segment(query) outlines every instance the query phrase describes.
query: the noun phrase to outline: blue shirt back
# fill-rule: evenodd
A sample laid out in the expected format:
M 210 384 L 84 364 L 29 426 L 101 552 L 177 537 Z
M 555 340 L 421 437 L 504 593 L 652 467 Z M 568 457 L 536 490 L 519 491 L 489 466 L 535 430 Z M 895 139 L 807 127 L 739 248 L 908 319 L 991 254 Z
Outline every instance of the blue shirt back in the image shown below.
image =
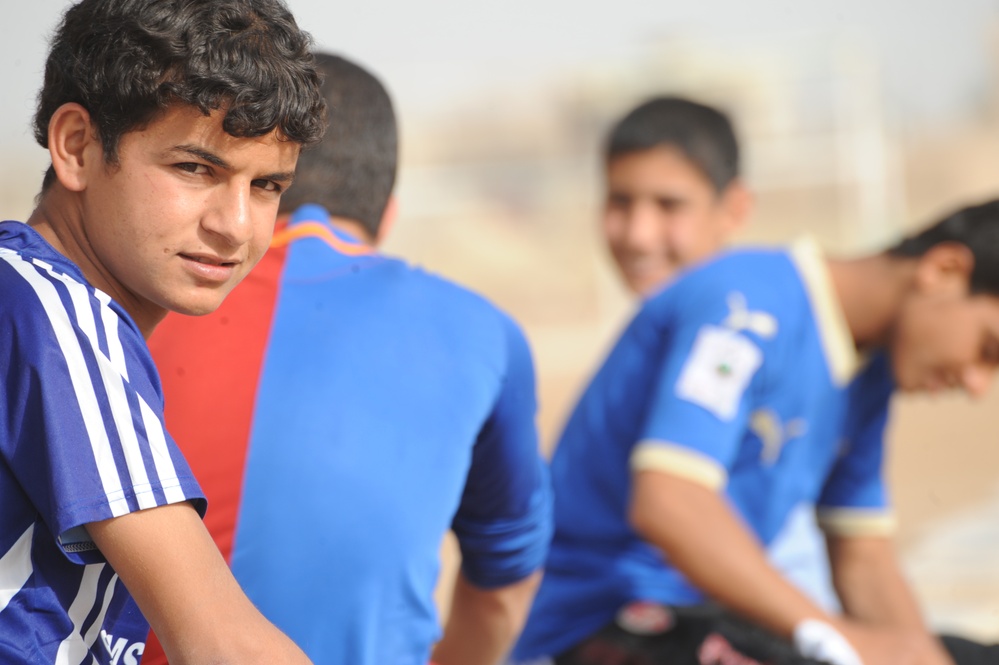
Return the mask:
M 537 449 L 533 364 L 525 338 L 514 322 L 486 300 L 452 283 L 369 249 L 331 224 L 325 209 L 306 205 L 275 238 L 294 238 L 274 252 L 287 250 L 282 267 L 273 271 L 274 308 L 241 283 L 217 313 L 193 321 L 177 317 L 165 323 L 153 338 L 154 354 L 167 376 L 182 372 L 185 390 L 209 384 L 225 395 L 234 382 L 256 382 L 248 440 L 234 441 L 238 427 L 211 437 L 194 432 L 181 443 L 200 477 L 199 459 L 227 457 L 203 483 L 210 500 L 224 481 L 243 484 L 230 524 L 209 525 L 216 537 L 235 527 L 230 566 L 252 602 L 317 663 L 425 665 L 440 629 L 433 598 L 443 536 L 452 528 L 462 550 L 462 571 L 473 584 L 489 589 L 522 580 L 542 565 L 552 530 L 548 470 Z M 186 400 L 179 411 L 167 381 L 168 423 L 233 417 L 234 405 L 211 398 Z M 262 323 L 268 328 L 259 371 L 237 351 L 247 329 Z M 210 340 L 210 364 L 174 366 L 168 358 L 197 339 Z M 239 372 L 221 371 L 243 363 Z

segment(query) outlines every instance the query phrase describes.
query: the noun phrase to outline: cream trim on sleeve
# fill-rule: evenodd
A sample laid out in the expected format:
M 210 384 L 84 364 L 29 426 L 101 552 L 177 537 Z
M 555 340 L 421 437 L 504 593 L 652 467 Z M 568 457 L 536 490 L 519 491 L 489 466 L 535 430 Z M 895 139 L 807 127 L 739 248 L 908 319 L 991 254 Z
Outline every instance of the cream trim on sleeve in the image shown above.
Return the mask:
M 830 534 L 848 536 L 889 536 L 895 533 L 897 523 L 894 514 L 883 509 L 837 508 L 820 508 L 816 510 L 818 524 L 823 531 Z
M 726 469 L 714 459 L 689 448 L 667 442 L 649 439 L 641 441 L 633 449 L 630 459 L 630 464 L 632 471 L 652 470 L 670 473 L 703 485 L 713 490 L 720 490 L 726 485 L 728 477 Z

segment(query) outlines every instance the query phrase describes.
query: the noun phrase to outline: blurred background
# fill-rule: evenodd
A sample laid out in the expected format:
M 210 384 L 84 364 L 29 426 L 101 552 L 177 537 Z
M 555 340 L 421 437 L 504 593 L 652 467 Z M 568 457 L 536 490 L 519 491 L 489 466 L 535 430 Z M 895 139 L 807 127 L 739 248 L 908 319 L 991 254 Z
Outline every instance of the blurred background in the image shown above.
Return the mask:
M 617 280 L 597 233 L 602 195 L 601 139 L 613 120 L 654 93 L 679 93 L 717 105 L 731 113 L 742 140 L 746 178 L 758 196 L 757 214 L 739 242 L 781 242 L 806 232 L 815 236 L 833 253 L 872 250 L 962 204 L 999 195 L 999 0 L 702 0 L 696 3 L 651 3 L 640 0 L 508 0 L 504 2 L 373 0 L 359 4 L 288 0 L 294 14 L 322 48 L 344 54 L 377 72 L 393 94 L 401 125 L 400 217 L 385 249 L 477 289 L 519 319 L 532 342 L 539 375 L 541 432 L 549 449 L 575 398 L 635 306 Z M 898 544 L 908 572 L 935 627 L 999 641 L 999 395 L 995 390 L 977 406 L 960 396 L 897 398 L 890 433 L 890 472 L 901 523 Z M 24 220 L 30 211 L 48 156 L 31 138 L 29 126 L 48 38 L 67 1 L 37 0 L 10 8 L 1 28 L 0 217 Z

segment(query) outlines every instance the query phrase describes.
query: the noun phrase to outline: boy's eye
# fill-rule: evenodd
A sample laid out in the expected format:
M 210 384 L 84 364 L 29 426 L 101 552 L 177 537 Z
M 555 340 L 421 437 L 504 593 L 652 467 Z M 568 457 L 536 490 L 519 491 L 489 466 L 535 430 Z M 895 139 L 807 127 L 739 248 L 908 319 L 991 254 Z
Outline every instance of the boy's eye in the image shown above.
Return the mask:
M 181 163 L 176 165 L 177 168 L 188 173 L 200 175 L 209 173 L 207 165 L 196 163 Z
M 282 186 L 273 181 L 264 179 L 257 179 L 252 182 L 253 186 L 269 192 L 280 193 L 282 190 Z
M 659 197 L 656 202 L 660 210 L 667 213 L 673 213 L 679 210 L 683 207 L 685 202 L 679 198 L 665 197 Z
M 616 209 L 625 209 L 629 207 L 631 203 L 631 197 L 627 195 L 612 193 L 607 196 L 607 206 Z

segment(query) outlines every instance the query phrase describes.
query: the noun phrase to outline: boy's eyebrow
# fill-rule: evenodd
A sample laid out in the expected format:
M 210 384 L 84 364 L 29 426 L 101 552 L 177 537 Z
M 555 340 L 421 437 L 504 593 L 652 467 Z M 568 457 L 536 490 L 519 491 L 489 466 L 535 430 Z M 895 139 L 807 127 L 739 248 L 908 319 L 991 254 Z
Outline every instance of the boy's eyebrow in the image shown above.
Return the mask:
M 289 172 L 279 172 L 268 174 L 264 174 L 258 177 L 261 179 L 272 181 L 284 184 L 289 184 L 294 180 L 295 174 L 294 170 Z
M 172 150 L 186 153 L 225 170 L 231 170 L 232 168 L 228 162 L 213 153 L 195 145 L 189 144 L 176 145 Z M 291 183 L 294 179 L 295 171 L 287 171 L 285 172 L 277 172 L 269 174 L 263 174 L 258 178 L 283 183 Z
M 173 146 L 172 150 L 187 153 L 222 169 L 231 170 L 231 165 L 219 156 L 195 145 L 188 144 Z

